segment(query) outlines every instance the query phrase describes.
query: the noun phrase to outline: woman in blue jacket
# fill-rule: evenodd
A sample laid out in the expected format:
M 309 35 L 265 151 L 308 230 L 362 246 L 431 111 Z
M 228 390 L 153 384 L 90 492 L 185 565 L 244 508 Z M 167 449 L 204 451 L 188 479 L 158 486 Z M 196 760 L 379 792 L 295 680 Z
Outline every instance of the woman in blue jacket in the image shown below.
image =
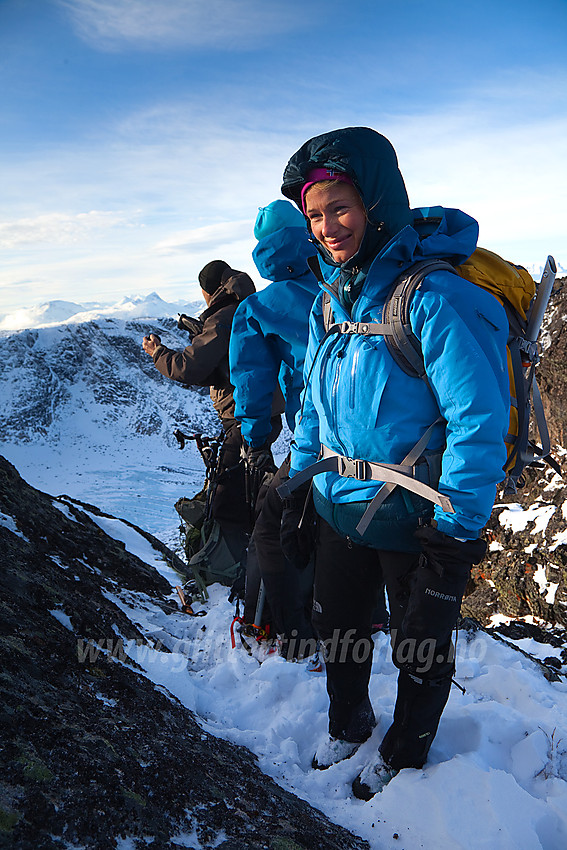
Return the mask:
M 234 314 L 229 353 L 231 380 L 234 386 L 235 416 L 240 423 L 247 462 L 259 472 L 275 471 L 270 445 L 272 399 L 279 387 L 283 394 L 288 428 L 293 431 L 303 385 L 303 368 L 309 331 L 309 314 L 319 286 L 306 261 L 317 253 L 310 241 L 304 217 L 289 201 L 281 199 L 259 209 L 253 233 L 258 241 L 252 256 L 261 277 L 272 282 L 242 302 Z M 244 616 L 245 622 L 259 626 L 270 620 L 273 630 L 283 638 L 282 654 L 293 658 L 304 646 L 313 649 L 315 643 L 311 622 L 311 602 L 312 570 L 301 575 L 296 568 L 282 557 L 279 537 L 282 505 L 275 488 L 288 476 L 290 462 L 287 458 L 262 497 L 262 502 L 248 551 Z M 264 582 L 267 601 L 262 622 L 254 623 L 260 579 Z
M 289 201 L 277 200 L 259 210 L 254 229 L 254 236 L 258 241 L 252 255 L 259 274 L 271 283 L 241 303 L 234 314 L 229 353 L 229 360 L 234 383 L 235 415 L 240 422 L 242 436 L 248 446 L 258 451 L 265 444 L 271 432 L 270 418 L 272 399 L 278 383 L 284 396 L 286 422 L 293 433 L 303 385 L 303 370 L 309 327 L 309 315 L 315 296 L 319 290 L 317 282 L 307 263 L 308 258 L 316 256 L 316 249 L 310 241 L 304 217 Z
M 438 257 L 461 263 L 475 251 L 479 225 L 463 212 L 439 208 L 411 211 L 395 152 L 388 140 L 369 128 L 354 127 L 327 133 L 307 141 L 285 168 L 282 190 L 304 213 L 323 259 L 336 267 L 336 275 L 322 286 L 340 332 L 326 333 L 324 292 L 317 297 L 311 316 L 303 409 L 295 431 L 290 475 L 300 482 L 311 475 L 304 471 L 320 457 L 334 459 L 334 470 L 313 477 L 314 503 L 319 516 L 314 591 L 314 624 L 327 649 L 327 687 L 330 699 L 329 737 L 317 750 L 313 766 L 323 768 L 350 755 L 369 737 L 376 722 L 368 694 L 372 646 L 370 638 L 371 608 L 375 585 L 384 574 L 389 598 L 393 661 L 399 669 L 397 697 L 393 721 L 379 747 L 379 754 L 353 782 L 353 793 L 367 800 L 402 768 L 423 766 L 450 691 L 454 668 L 451 636 L 472 564 L 481 559 L 486 546 L 478 537 L 490 514 L 506 456 L 504 440 L 508 426 L 510 396 L 506 360 L 507 318 L 494 296 L 442 269 L 429 273 L 413 298 L 409 321 L 422 346 L 427 381 L 407 375 L 391 357 L 383 335 L 360 332 L 364 324 L 380 322 L 383 305 L 395 279 L 419 260 Z M 429 482 L 440 494 L 437 505 L 400 486 L 393 488 L 361 535 L 356 527 L 384 482 L 367 478 L 366 468 L 352 459 L 399 466 L 421 439 L 423 462 L 416 468 L 432 470 Z M 303 483 L 286 499 L 281 539 L 289 539 L 289 524 L 297 521 L 307 483 Z

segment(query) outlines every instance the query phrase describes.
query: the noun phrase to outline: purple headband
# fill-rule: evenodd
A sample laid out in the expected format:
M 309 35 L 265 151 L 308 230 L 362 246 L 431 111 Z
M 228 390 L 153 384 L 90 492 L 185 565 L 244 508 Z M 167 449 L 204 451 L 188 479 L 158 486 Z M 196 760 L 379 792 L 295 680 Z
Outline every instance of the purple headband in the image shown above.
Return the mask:
M 303 212 L 305 213 L 305 195 L 309 188 L 313 186 L 316 183 L 326 180 L 335 180 L 353 185 L 353 182 L 349 176 L 342 172 L 338 172 L 324 168 L 314 168 L 308 174 L 306 180 L 301 192 L 301 203 Z

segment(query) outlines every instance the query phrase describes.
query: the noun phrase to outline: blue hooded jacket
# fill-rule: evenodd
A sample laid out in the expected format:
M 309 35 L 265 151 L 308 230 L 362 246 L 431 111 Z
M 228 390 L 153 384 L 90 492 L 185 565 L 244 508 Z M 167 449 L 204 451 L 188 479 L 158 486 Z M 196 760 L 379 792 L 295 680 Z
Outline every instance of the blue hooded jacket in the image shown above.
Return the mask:
M 236 311 L 233 321 L 229 353 L 231 380 L 234 386 L 235 416 L 240 422 L 242 435 L 248 444 L 257 448 L 265 442 L 271 431 L 270 417 L 273 393 L 279 381 L 285 400 L 285 415 L 289 428 L 293 431 L 303 385 L 303 367 L 309 331 L 309 315 L 315 296 L 319 291 L 318 282 L 306 263 L 317 252 L 309 240 L 306 227 L 293 226 L 280 229 L 261 239 L 254 250 L 253 258 L 261 277 L 273 281 L 270 285 L 248 297 Z
M 343 456 L 398 465 L 441 413 L 446 422 L 437 425 L 427 449 L 443 451 L 439 491 L 451 499 L 455 513 L 448 513 L 436 504 L 434 514 L 439 530 L 457 538 L 475 539 L 490 515 L 498 483 L 504 478 L 503 468 L 507 455 L 504 439 L 508 429 L 510 399 L 506 352 L 508 322 L 504 309 L 491 294 L 449 272 L 440 270 L 429 274 L 411 302 L 410 323 L 421 343 L 429 386 L 423 380 L 406 375 L 394 361 L 381 335 L 334 334 L 323 340 L 325 333 L 322 311 L 322 292 L 316 299 L 311 316 L 309 345 L 305 363 L 306 389 L 292 444 L 292 475 L 316 461 L 322 444 Z M 475 251 L 478 234 L 478 223 L 461 211 L 437 208 L 412 211 L 413 222 L 402 227 L 378 252 L 365 269 L 359 293 L 350 310 L 341 297 L 341 268 L 325 286 L 331 294 L 334 321 L 379 322 L 387 295 L 397 277 L 419 259 L 442 258 L 461 263 Z M 336 505 L 372 500 L 382 482 L 362 481 L 329 472 L 315 476 L 313 485 L 326 501 Z M 293 191 L 286 191 L 287 168 L 282 191 L 296 200 L 299 173 L 308 173 L 308 166 L 297 160 L 287 179 Z M 379 163 L 369 157 L 356 175 L 356 186 L 371 185 Z M 318 165 L 325 162 L 324 153 L 318 148 Z M 370 197 L 362 191 L 366 205 Z

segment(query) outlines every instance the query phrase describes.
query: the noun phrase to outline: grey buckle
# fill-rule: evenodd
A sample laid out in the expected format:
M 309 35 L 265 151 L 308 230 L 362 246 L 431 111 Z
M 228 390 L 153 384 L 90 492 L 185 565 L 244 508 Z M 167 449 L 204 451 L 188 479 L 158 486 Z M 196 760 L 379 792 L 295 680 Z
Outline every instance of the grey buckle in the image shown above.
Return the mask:
M 345 334 L 357 334 L 368 335 L 370 331 L 370 327 L 368 323 L 363 323 L 343 321 L 339 326 L 340 333 Z
M 343 477 L 354 478 L 358 480 L 366 480 L 367 476 L 366 465 L 366 461 L 358 459 L 347 458 L 343 456 L 338 456 L 338 466 L 337 473 Z

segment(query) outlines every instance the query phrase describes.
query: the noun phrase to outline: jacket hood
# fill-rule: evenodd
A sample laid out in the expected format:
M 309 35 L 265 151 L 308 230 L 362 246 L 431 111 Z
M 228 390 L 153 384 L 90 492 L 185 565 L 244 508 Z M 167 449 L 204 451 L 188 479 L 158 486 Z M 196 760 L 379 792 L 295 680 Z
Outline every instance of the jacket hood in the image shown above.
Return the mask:
M 360 194 L 367 213 L 368 225 L 357 255 L 343 266 L 360 265 L 370 259 L 402 229 L 412 221 L 407 193 L 393 146 L 384 136 L 368 127 L 349 127 L 322 134 L 307 141 L 290 159 L 284 171 L 282 189 L 282 194 L 294 201 L 301 211 L 301 191 L 311 170 L 315 168 L 324 168 L 347 174 Z M 328 263 L 327 251 L 322 251 Z
M 309 239 L 309 234 L 305 226 L 301 227 L 293 226 L 280 229 L 260 240 L 254 250 L 252 256 L 259 273 L 264 279 L 275 281 L 297 278 L 307 273 L 311 273 L 306 259 L 316 256 L 316 249 Z
M 400 269 L 423 259 L 445 259 L 456 264 L 464 262 L 474 251 L 477 246 L 479 228 L 476 220 L 461 210 L 437 206 L 412 209 L 412 226 L 405 229 L 384 248 L 380 255 L 380 264 L 388 266 L 392 265 Z
M 460 210 L 437 206 L 412 209 L 413 225 L 419 240 L 415 245 L 414 256 L 415 260 L 431 257 L 447 259 L 456 264 L 460 264 L 470 257 L 477 246 L 479 227 L 475 219 Z
M 204 320 L 221 308 L 231 304 L 238 303 L 243 300 L 249 295 L 256 291 L 254 284 L 251 278 L 245 273 L 231 269 L 230 271 L 225 273 L 230 275 L 226 281 L 219 287 L 213 295 L 210 303 L 207 308 L 200 316 L 201 320 Z
M 258 241 L 285 227 L 305 227 L 305 220 L 303 214 L 289 201 L 281 199 L 277 199 L 264 207 L 260 207 L 254 226 L 254 236 Z

